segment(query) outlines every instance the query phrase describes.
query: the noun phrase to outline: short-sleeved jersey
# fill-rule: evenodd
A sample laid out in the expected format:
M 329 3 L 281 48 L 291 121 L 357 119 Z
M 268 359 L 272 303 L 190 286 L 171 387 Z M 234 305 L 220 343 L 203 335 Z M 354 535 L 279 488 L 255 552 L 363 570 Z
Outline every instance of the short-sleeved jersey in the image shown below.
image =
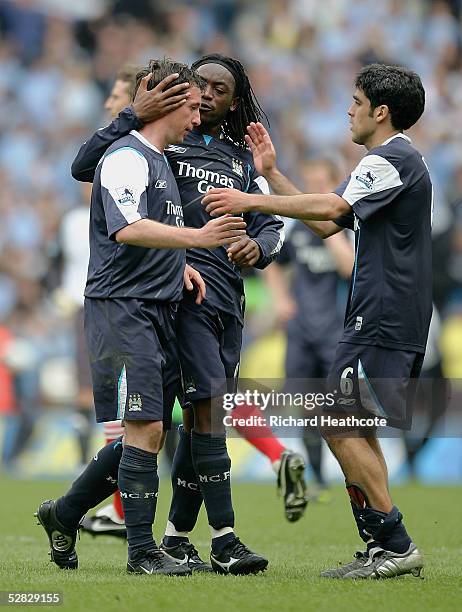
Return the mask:
M 244 192 L 255 193 L 270 193 L 266 180 L 257 173 L 253 165 L 250 151 L 238 147 L 226 137 L 214 138 L 192 130 L 180 145 L 171 145 L 164 149 L 177 183 L 183 206 L 185 225 L 189 227 L 202 228 L 211 218 L 201 201 L 209 189 L 219 187 L 234 188 Z M 242 320 L 244 295 L 240 268 L 229 262 L 226 246 L 212 249 L 187 249 L 187 262 L 200 272 L 206 284 L 207 290 L 207 300 L 217 308 L 234 315 Z M 282 245 L 284 237 L 282 219 L 273 216 L 252 213 L 244 215 L 247 225 L 247 232 L 259 244 L 262 255 L 256 267 L 263 267 L 276 257 Z
M 182 295 L 185 260 L 185 251 L 180 249 L 153 249 L 117 243 L 115 234 L 124 227 L 141 219 L 149 219 L 172 226 L 183 226 L 183 213 L 177 186 L 166 158 L 138 132 L 133 131 L 128 135 L 118 140 L 109 147 L 96 170 L 92 192 L 90 218 L 90 258 L 85 296 L 96 298 L 137 298 L 167 302 L 179 301 Z
M 277 262 L 282 264 L 289 263 L 293 264 L 293 273 L 291 287 L 292 294 L 297 306 L 297 311 L 293 321 L 306 341 L 315 344 L 324 342 L 333 336 L 337 341 L 341 334 L 342 324 L 342 317 L 339 302 L 339 287 L 341 282 L 334 259 L 325 242 L 301 222 L 294 222 L 286 231 L 286 240 Z
M 411 144 L 411 140 L 402 134 L 398 134 L 368 152 L 351 174 L 352 175 L 334 191 L 350 204 L 352 211 L 336 220 L 337 225 L 355 230 L 355 259 L 342 341 L 420 352 L 425 350 L 432 310 L 432 258 L 431 229 L 433 190 L 427 166 L 421 155 Z
M 206 213 L 201 201 L 207 190 L 213 187 L 231 187 L 253 193 L 267 193 L 267 181 L 256 172 L 250 151 L 240 148 L 223 135 L 217 139 L 192 130 L 182 144 L 169 146 L 165 152 L 177 181 L 185 215 L 185 225 L 200 228 L 212 218 Z M 225 246 L 215 249 L 197 249 L 187 252 L 187 260 L 200 271 L 207 285 L 207 300 L 217 308 L 235 316 L 242 322 L 244 297 L 240 268 L 229 263 Z M 72 174 L 77 180 L 93 181 L 97 164 L 110 145 L 133 130 L 138 130 L 142 125 L 131 107 L 126 107 L 109 126 L 97 131 L 80 149 L 72 165 Z M 244 215 L 247 233 L 260 247 L 260 257 L 254 267 L 262 270 L 273 261 L 281 249 L 284 237 L 281 217 L 252 212 Z

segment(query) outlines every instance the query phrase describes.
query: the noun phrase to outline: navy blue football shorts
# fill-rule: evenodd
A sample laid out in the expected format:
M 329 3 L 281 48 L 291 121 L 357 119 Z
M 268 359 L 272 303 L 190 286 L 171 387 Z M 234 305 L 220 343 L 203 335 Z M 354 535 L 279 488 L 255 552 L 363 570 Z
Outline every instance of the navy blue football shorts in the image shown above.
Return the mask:
M 121 419 L 128 420 L 163 421 L 164 429 L 170 429 L 175 398 L 180 389 L 180 377 L 175 324 L 177 305 L 132 298 L 117 298 L 105 299 L 85 298 L 85 330 L 90 360 L 97 423 Z
M 225 393 L 235 393 L 237 388 L 241 347 L 242 343 L 242 326 L 236 317 L 216 308 L 206 301 L 199 305 L 195 304 L 194 297 L 186 294 L 179 306 L 177 322 L 178 338 L 178 347 L 180 359 L 183 389 L 182 406 L 187 407 L 190 402 L 219 396 Z
M 343 342 L 339 342 L 332 367 L 328 379 L 328 390 L 334 394 L 335 401 L 333 406 L 325 407 L 324 412 L 349 414 L 367 418 L 378 417 L 386 419 L 388 426 L 404 429 L 410 429 L 412 422 L 412 408 L 424 357 L 424 353 Z

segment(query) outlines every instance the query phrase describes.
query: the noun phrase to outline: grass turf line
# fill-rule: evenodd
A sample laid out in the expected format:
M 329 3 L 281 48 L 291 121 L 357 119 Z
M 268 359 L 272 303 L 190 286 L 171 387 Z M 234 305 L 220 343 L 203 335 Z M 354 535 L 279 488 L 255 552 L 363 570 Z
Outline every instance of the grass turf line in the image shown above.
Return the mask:
M 236 516 L 236 532 L 249 547 L 270 558 L 269 571 L 257 576 L 241 577 L 207 575 L 185 578 L 133 576 L 125 574 L 126 550 L 124 542 L 108 537 L 95 538 L 83 533 L 78 543 L 79 571 L 62 571 L 48 561 L 48 543 L 42 528 L 35 525 L 33 514 L 42 500 L 58 496 L 66 489 L 66 483 L 50 481 L 30 482 L 0 478 L 0 590 L 62 591 L 65 603 L 59 609 L 90 612 L 137 610 L 175 611 L 179 610 L 238 611 L 360 610 L 369 611 L 384 609 L 392 611 L 454 610 L 462 596 L 462 531 L 460 527 L 460 509 L 462 505 L 462 489 L 458 487 L 427 487 L 411 485 L 393 488 L 394 500 L 404 514 L 407 529 L 426 557 L 425 579 L 421 580 L 408 576 L 395 580 L 350 582 L 321 579 L 318 573 L 323 569 L 349 560 L 360 544 L 344 490 L 336 486 L 331 504 L 311 504 L 302 520 L 294 524 L 287 523 L 283 515 L 282 500 L 276 498 L 274 486 L 259 484 L 235 484 L 233 494 Z M 154 536 L 160 541 L 168 510 L 170 484 L 162 481 Z M 203 513 L 192 539 L 204 558 L 208 557 L 209 533 Z

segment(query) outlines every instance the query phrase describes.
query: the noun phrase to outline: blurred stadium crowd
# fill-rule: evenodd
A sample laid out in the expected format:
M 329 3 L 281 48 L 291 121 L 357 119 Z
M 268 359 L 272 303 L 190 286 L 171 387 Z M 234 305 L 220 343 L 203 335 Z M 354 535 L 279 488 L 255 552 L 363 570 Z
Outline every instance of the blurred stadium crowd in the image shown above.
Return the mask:
M 148 59 L 165 55 L 189 63 L 206 52 L 220 52 L 240 58 L 248 70 L 253 87 L 269 119 L 281 169 L 297 184 L 301 160 L 322 155 L 335 159 L 348 173 L 364 151 L 350 141 L 346 112 L 351 100 L 353 76 L 361 65 L 375 61 L 404 64 L 421 74 L 427 94 L 427 107 L 423 118 L 410 135 L 428 161 L 435 187 L 434 248 L 435 272 L 435 301 L 442 317 L 441 349 L 446 376 L 462 378 L 462 30 L 461 1 L 399 0 L 201 0 L 186 2 L 174 0 L 0 0 L 0 185 L 0 414 L 21 414 L 21 431 L 3 459 L 12 461 L 26 441 L 41 406 L 48 403 L 72 401 L 77 389 L 72 367 L 75 344 L 72 316 L 80 301 L 69 286 L 79 287 L 78 271 L 69 270 L 67 260 L 70 244 L 77 254 L 87 235 L 66 229 L 65 216 L 83 205 L 89 195 L 70 177 L 70 164 L 79 146 L 94 129 L 109 122 L 102 108 L 116 73 L 123 63 L 145 64 Z

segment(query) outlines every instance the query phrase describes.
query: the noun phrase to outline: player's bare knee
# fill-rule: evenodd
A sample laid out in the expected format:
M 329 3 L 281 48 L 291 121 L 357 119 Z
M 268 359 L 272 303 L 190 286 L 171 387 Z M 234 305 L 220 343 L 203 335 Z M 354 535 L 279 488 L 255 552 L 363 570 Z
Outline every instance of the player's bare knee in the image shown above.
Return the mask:
M 163 432 L 163 425 L 162 421 L 126 421 L 125 428 L 126 426 L 125 443 L 140 448 L 156 454 L 160 449 Z
M 212 430 L 211 407 L 210 400 L 201 400 L 194 403 L 194 428 L 196 432 L 201 433 L 210 433 Z
M 194 427 L 194 414 L 193 410 L 192 405 L 188 405 L 187 407 L 183 408 L 183 427 L 185 432 L 190 433 Z

